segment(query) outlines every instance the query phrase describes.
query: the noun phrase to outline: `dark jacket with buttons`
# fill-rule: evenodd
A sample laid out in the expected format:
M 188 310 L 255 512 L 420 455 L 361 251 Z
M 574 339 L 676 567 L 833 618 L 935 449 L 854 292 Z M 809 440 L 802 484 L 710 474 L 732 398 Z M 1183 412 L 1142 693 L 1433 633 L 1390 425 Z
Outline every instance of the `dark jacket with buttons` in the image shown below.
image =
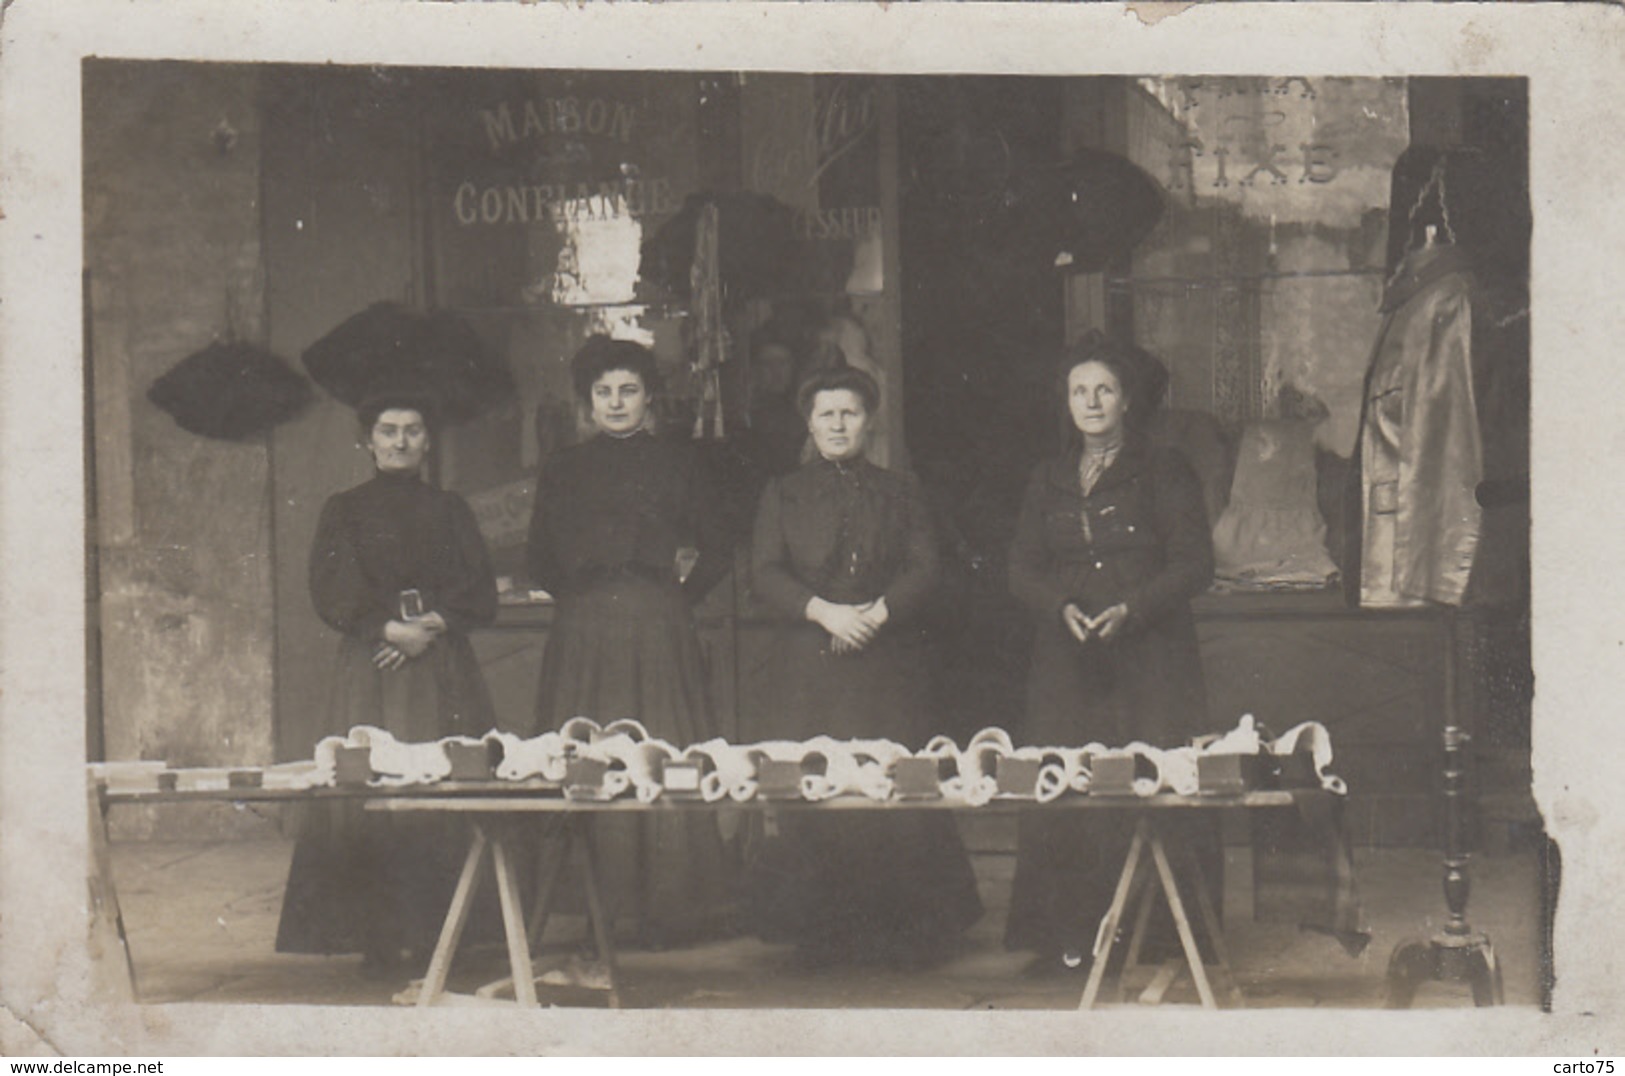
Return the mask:
M 769 483 L 762 497 L 752 541 L 752 589 L 757 598 L 781 617 L 763 682 L 771 684 L 773 706 L 748 717 L 755 735 L 765 739 L 800 739 L 824 733 L 838 738 L 882 737 L 919 747 L 935 732 L 922 612 L 940 575 L 937 543 L 920 486 L 911 476 L 883 469 L 863 459 L 841 464 L 819 459 Z M 857 653 L 832 654 L 828 633 L 804 616 L 813 596 L 841 604 L 862 604 L 884 597 L 889 618 L 874 640 Z
M 1181 455 L 1130 441 L 1085 497 L 1079 482 L 1080 446 L 1037 466 L 1028 486 L 1008 561 L 1011 593 L 1033 614 L 1036 630 L 1022 741 L 1043 745 L 1080 745 L 1096 739 L 1113 748 L 1139 739 L 1160 747 L 1176 746 L 1208 730 L 1203 681 L 1189 601 L 1211 583 L 1213 568 L 1211 536 L 1199 481 Z M 1079 644 L 1064 625 L 1060 609 L 1072 600 L 1090 617 L 1121 601 L 1130 613 L 1118 638 Z

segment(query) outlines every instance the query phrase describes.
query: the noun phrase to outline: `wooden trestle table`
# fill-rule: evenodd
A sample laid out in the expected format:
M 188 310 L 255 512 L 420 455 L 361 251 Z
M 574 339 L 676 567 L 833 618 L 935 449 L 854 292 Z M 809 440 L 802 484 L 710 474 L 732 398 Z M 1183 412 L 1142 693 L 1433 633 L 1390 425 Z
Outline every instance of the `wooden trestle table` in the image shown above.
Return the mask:
M 953 799 L 876 800 L 850 794 L 815 803 L 797 800 L 699 801 L 659 800 L 648 804 L 627 798 L 602 801 L 564 798 L 560 795 L 498 791 L 482 796 L 431 788 L 370 797 L 366 808 L 379 811 L 456 813 L 470 817 L 474 832 L 417 1004 L 432 1005 L 443 996 L 447 977 L 487 860 L 492 866 L 503 917 L 512 978 L 491 987 L 512 987 L 516 1002 L 532 1007 L 538 1003 L 531 954 L 546 925 L 563 866 L 573 856 L 577 860 L 595 944 L 608 975 L 610 1006 L 619 1006 L 619 984 L 590 820 L 602 814 L 651 814 L 693 811 L 834 811 L 961 810 L 974 812 L 1107 810 L 1132 812 L 1136 817 L 1134 834 L 1109 908 L 1097 936 L 1093 961 L 1079 1008 L 1095 1006 L 1123 924 L 1133 915 L 1123 970 L 1137 963 L 1156 894 L 1160 892 L 1170 908 L 1180 941 L 1184 964 L 1164 965 L 1141 996 L 1142 1001 L 1158 1002 L 1181 970 L 1189 972 L 1203 1006 L 1216 1009 L 1220 1003 L 1197 942 L 1197 925 L 1207 934 L 1227 998 L 1235 1005 L 1243 1002 L 1231 971 L 1221 923 L 1208 897 L 1195 856 L 1176 842 L 1165 842 L 1165 820 L 1189 811 L 1290 808 L 1302 797 L 1329 795 L 1318 791 L 1256 791 L 1230 795 L 1105 796 L 1069 794 L 1047 804 L 1028 799 L 1000 799 L 975 807 Z M 539 830 L 548 847 L 542 861 L 535 904 L 526 916 L 513 852 L 517 842 L 535 840 Z M 1198 905 L 1195 923 L 1176 881 L 1188 871 Z M 538 815 L 551 817 L 552 826 L 523 824 Z M 1126 989 L 1120 972 L 1118 996 Z

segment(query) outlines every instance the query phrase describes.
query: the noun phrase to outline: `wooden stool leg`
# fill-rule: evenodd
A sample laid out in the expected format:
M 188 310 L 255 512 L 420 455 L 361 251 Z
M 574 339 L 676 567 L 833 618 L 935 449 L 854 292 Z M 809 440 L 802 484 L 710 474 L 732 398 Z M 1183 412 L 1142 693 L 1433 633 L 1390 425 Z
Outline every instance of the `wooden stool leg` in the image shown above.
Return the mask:
M 518 881 L 503 837 L 497 837 L 491 848 L 516 1001 L 522 1006 L 535 1007 L 538 1003 L 535 987 L 535 976 L 531 961 Z
M 581 852 L 585 890 L 594 938 L 600 959 L 604 962 L 610 985 L 609 999 L 611 1008 L 619 1008 L 618 980 L 616 971 L 614 949 L 610 938 L 611 924 L 606 916 L 598 884 L 598 863 L 596 846 L 590 818 L 584 815 L 573 820 L 579 828 L 577 846 Z
M 533 949 L 540 944 L 552 909 L 559 881 L 562 877 L 573 842 L 573 827 L 568 821 L 557 826 L 551 818 L 548 822 L 549 831 L 544 839 L 537 879 L 536 899 L 526 931 L 528 945 Z
M 1093 949 L 1093 961 L 1080 1004 L 1079 1009 L 1090 1009 L 1095 1003 L 1115 941 L 1117 932 L 1145 843 L 1149 823 L 1142 817 L 1137 824 L 1112 902 L 1100 926 Z
M 1153 831 L 1150 841 L 1151 851 L 1187 960 L 1188 965 L 1204 1007 L 1211 1008 L 1218 1007 L 1181 897 L 1160 835 Z
M 429 1006 L 443 993 L 452 960 L 467 921 L 473 898 L 477 891 L 481 868 L 489 847 L 488 840 L 483 830 L 476 826 L 473 837 L 417 1001 L 418 1006 Z

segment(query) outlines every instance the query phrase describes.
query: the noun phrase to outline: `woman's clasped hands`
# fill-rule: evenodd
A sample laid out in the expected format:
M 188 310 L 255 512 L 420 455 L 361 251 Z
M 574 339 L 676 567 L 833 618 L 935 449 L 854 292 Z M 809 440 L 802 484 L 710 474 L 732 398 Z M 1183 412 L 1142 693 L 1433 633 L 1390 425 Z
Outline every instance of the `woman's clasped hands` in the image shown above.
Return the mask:
M 883 596 L 858 605 L 834 603 L 815 597 L 808 602 L 806 617 L 824 628 L 831 637 L 831 652 L 837 654 L 856 652 L 867 646 L 876 636 L 889 619 L 889 613 Z
M 1068 602 L 1062 608 L 1062 618 L 1068 629 L 1080 644 L 1088 644 L 1092 638 L 1109 642 L 1121 633 L 1129 612 L 1125 603 L 1119 603 L 1111 606 L 1092 617 L 1086 615 L 1075 602 Z
M 389 620 L 384 627 L 384 640 L 374 652 L 373 664 L 382 671 L 399 670 L 407 661 L 421 656 L 448 627 L 439 612 L 430 612 L 423 616 L 405 620 Z

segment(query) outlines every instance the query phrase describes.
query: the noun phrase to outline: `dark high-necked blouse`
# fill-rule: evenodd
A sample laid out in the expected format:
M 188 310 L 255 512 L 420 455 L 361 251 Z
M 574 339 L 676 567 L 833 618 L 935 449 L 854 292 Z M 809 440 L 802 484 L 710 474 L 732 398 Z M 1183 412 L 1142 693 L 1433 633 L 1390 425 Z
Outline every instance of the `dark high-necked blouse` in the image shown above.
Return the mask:
M 370 640 L 381 639 L 385 622 L 400 617 L 399 593 L 410 588 L 421 591 L 425 610 L 440 612 L 450 631 L 461 632 L 494 619 L 497 607 L 495 582 L 486 548 L 470 508 L 459 496 L 424 483 L 416 474 L 400 475 L 378 472 L 372 480 L 328 499 L 320 518 L 309 564 L 310 591 L 317 613 L 327 625 L 347 635 Z
M 1213 569 L 1211 538 L 1199 484 L 1183 456 L 1135 441 L 1127 442 L 1086 495 L 1079 484 L 1080 446 L 1037 466 L 1027 487 L 1009 557 L 1010 592 L 1031 613 L 1036 627 L 1023 742 L 1081 745 L 1095 739 L 1115 747 L 1138 739 L 1171 748 L 1206 730 L 1206 703 L 1190 600 L 1210 585 Z M 1078 644 L 1064 624 L 1060 610 L 1070 600 L 1091 617 L 1120 602 L 1129 608 L 1120 636 L 1108 643 Z
M 557 452 L 542 469 L 529 531 L 528 564 L 533 581 L 554 595 L 558 605 L 542 666 L 537 709 L 538 730 L 555 728 L 573 716 L 584 715 L 604 723 L 627 717 L 638 718 L 656 735 L 678 742 L 697 742 L 716 734 L 709 704 L 703 656 L 690 610 L 730 569 L 727 521 L 694 446 L 640 432 L 623 438 L 602 434 Z M 678 552 L 685 549 L 697 552 L 697 559 L 680 584 Z
M 922 613 L 940 574 L 937 544 L 922 491 L 914 478 L 875 466 L 866 460 L 838 463 L 820 459 L 769 483 L 759 506 L 751 547 L 753 594 L 782 619 L 771 664 L 774 703 L 769 714 L 754 715 L 762 738 L 801 738 L 824 734 L 840 737 L 888 737 L 919 747 L 934 730 Z M 826 630 L 805 618 L 807 604 L 814 596 L 839 604 L 863 604 L 884 596 L 889 619 L 873 641 L 859 652 L 834 653 Z
M 533 582 L 560 598 L 587 590 L 611 575 L 629 573 L 660 581 L 676 579 L 676 553 L 681 547 L 698 550 L 698 559 L 682 587 L 693 602 L 704 596 L 728 571 L 726 523 L 714 491 L 691 446 L 639 432 L 623 438 L 602 434 L 557 452 L 542 470 L 530 525 L 527 562 Z
M 756 595 L 790 618 L 801 618 L 811 597 L 842 604 L 861 604 L 884 596 L 891 618 L 906 621 L 923 606 L 938 578 L 938 552 L 922 494 L 916 480 L 860 460 L 839 463 L 820 459 L 770 483 L 760 505 L 753 549 L 753 585 Z
M 469 629 L 492 622 L 498 609 L 495 580 L 487 549 L 470 508 L 460 496 L 425 483 L 415 474 L 379 473 L 366 483 L 328 498 L 319 520 L 309 560 L 309 588 L 315 610 L 325 623 L 342 634 L 326 726 L 329 733 L 341 734 L 357 723 L 381 726 L 406 739 L 427 740 L 454 733 L 482 734 L 496 722 L 489 696 L 467 635 Z M 440 613 L 448 630 L 423 654 L 398 670 L 375 669 L 371 658 L 383 640 L 385 623 L 401 617 L 401 592 L 412 588 L 420 592 L 424 611 Z

